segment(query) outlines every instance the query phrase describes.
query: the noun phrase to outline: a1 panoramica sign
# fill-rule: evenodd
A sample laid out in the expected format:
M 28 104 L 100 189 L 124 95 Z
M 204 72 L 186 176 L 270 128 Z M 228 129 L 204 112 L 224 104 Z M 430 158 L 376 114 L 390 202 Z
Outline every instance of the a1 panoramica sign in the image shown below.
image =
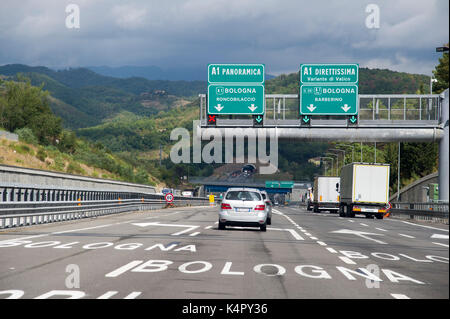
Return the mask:
M 356 115 L 358 112 L 358 94 L 359 68 L 358 64 L 303 64 L 300 68 L 300 115 Z
M 226 114 L 236 114 L 259 115 L 264 114 L 265 108 L 264 88 L 265 72 L 263 64 L 208 64 L 208 86 L 207 105 L 208 113 L 213 115 Z

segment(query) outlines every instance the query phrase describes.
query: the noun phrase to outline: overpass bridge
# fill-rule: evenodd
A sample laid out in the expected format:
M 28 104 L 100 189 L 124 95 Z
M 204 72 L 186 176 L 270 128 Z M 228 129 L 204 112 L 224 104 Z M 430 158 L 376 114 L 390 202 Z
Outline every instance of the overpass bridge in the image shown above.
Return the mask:
M 261 132 L 266 136 L 275 136 L 281 140 L 327 142 L 331 141 L 354 142 L 439 142 L 439 171 L 440 199 L 448 202 L 449 198 L 449 134 L 448 130 L 449 110 L 449 93 L 448 88 L 443 94 L 362 94 L 358 95 L 359 109 L 356 124 L 350 124 L 347 117 L 337 116 L 313 116 L 307 125 L 302 125 L 299 112 L 299 94 L 265 94 L 266 109 L 261 125 L 255 126 L 252 116 L 243 116 L 229 115 L 219 116 L 213 127 L 208 123 L 207 104 L 207 98 L 206 94 L 200 94 L 199 115 L 199 122 L 197 128 L 197 136 L 204 140 L 209 140 L 211 135 L 209 129 L 217 129 L 224 135 L 226 130 L 234 128 L 233 135 L 243 137 L 252 134 L 257 137 Z

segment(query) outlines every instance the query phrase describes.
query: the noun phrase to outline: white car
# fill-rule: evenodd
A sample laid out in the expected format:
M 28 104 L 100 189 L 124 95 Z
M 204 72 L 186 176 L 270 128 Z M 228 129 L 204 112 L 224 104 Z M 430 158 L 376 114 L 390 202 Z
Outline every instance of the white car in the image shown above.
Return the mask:
M 265 202 L 266 208 L 268 214 L 267 221 L 267 225 L 271 225 L 272 215 L 272 203 L 267 192 L 265 191 L 260 191 L 263 198 Z
M 227 226 L 242 226 L 259 227 L 261 231 L 266 231 L 266 229 L 268 214 L 265 201 L 261 193 L 258 189 L 250 188 L 231 188 L 230 187 L 223 198 L 220 208 L 219 215 L 219 224 L 218 228 L 222 230 Z

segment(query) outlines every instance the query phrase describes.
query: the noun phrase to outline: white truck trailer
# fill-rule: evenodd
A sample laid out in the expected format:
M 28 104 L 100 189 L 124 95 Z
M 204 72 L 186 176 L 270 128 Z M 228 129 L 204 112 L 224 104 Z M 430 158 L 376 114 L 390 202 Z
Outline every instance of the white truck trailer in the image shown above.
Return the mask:
M 340 193 L 339 216 L 343 217 L 353 217 L 357 214 L 364 214 L 368 218 L 373 218 L 374 216 L 378 219 L 382 219 L 389 208 L 389 174 L 390 166 L 387 164 L 351 163 L 342 168 L 340 178 L 340 184 L 336 184 L 336 188 Z
M 314 178 L 313 197 L 313 212 L 319 212 L 320 210 L 333 211 L 338 211 L 339 207 L 339 193 L 336 188 L 336 185 L 340 183 L 340 177 L 328 176 L 318 176 Z

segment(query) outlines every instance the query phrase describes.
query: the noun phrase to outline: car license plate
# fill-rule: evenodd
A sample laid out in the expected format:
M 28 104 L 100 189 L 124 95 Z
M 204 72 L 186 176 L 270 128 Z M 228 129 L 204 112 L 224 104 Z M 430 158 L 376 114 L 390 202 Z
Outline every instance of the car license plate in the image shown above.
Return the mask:
M 368 208 L 362 208 L 362 212 L 378 212 L 378 209 Z
M 248 208 L 236 208 L 236 212 L 250 212 L 250 209 Z

